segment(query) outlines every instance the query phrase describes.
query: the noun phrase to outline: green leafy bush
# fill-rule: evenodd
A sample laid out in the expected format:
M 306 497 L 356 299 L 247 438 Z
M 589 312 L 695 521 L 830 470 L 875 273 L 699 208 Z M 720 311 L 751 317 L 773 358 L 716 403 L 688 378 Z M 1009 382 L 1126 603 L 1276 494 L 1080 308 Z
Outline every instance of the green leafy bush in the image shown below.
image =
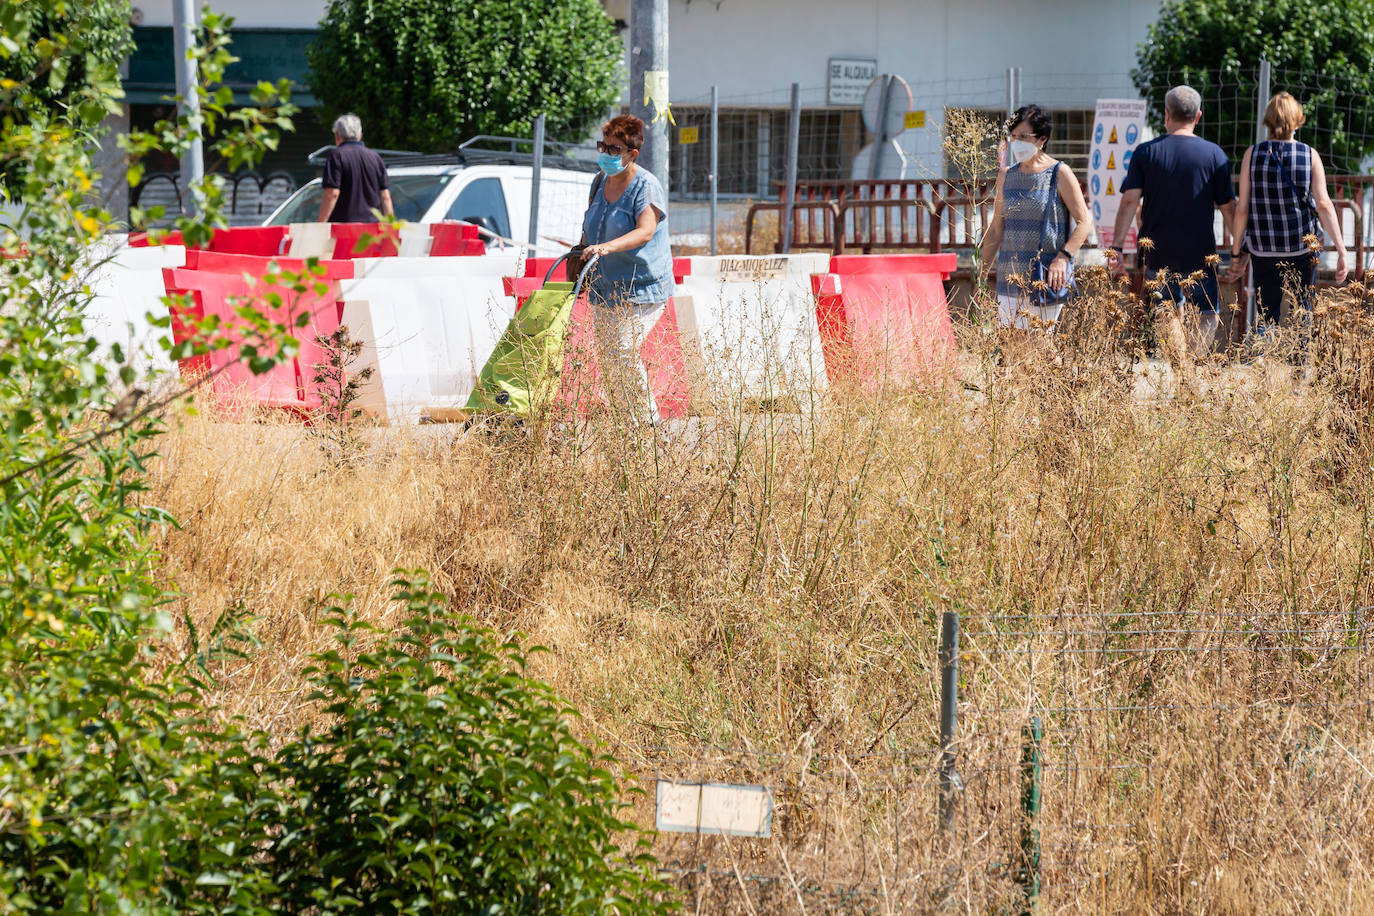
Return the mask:
M 118 69 L 132 48 L 129 4 L 120 0 L 89 0 L 61 3 L 40 1 L 0 4 L 0 84 L 11 94 L 22 87 L 22 93 L 0 100 L 0 112 L 10 125 L 21 125 L 35 115 L 54 116 L 72 113 L 90 125 L 99 121 L 110 111 L 105 102 L 120 92 Z
M 642 835 L 620 819 L 612 759 L 596 756 L 573 736 L 566 718 L 572 713 L 547 685 L 527 677 L 521 647 L 448 612 L 441 598 L 419 577 L 397 583 L 408 614 L 401 634 L 373 646 L 379 631 L 338 611 L 338 647 L 317 657 L 312 679 L 328 723 L 322 731 L 308 730 L 281 751 L 279 774 L 291 794 L 272 853 L 284 908 L 291 913 L 317 906 L 320 913 L 588 914 L 665 912 L 665 887 L 654 878 Z M 627 856 L 616 844 L 624 838 L 634 842 Z
M 347 110 L 362 117 L 365 138 L 372 146 L 433 152 L 453 151 L 462 140 L 478 134 L 530 136 L 534 117 L 544 113 L 550 136 L 581 136 L 588 133 L 620 95 L 624 48 L 609 18 L 596 0 L 469 0 L 440 4 L 425 0 L 331 0 L 321 21 L 319 34 L 308 50 L 311 88 L 332 117 Z

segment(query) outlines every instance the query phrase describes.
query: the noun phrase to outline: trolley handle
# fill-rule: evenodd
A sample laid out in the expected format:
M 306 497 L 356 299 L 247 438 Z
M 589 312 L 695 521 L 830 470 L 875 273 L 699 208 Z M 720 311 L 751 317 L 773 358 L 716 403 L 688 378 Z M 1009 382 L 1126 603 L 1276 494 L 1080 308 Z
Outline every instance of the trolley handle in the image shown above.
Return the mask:
M 574 298 L 579 294 L 592 266 L 599 260 L 600 255 L 593 255 L 584 265 L 582 270 L 576 280 L 574 288 Z M 572 254 L 582 252 L 581 247 L 576 247 L 556 259 L 549 269 L 544 279 L 544 284 L 548 284 L 560 264 L 564 263 Z

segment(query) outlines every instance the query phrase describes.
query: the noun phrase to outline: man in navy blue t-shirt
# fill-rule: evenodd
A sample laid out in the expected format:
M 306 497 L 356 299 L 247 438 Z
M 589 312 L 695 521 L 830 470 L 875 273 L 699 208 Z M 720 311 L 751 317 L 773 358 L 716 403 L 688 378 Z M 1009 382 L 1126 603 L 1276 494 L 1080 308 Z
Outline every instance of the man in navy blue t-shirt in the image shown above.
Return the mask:
M 372 211 L 377 210 L 388 216 L 394 215 L 387 169 L 380 155 L 363 144 L 361 120 L 352 113 L 340 116 L 333 124 L 336 147 L 328 152 L 322 175 L 323 194 L 318 218 L 320 222 L 372 222 L 376 219 Z
M 1181 306 L 1190 301 L 1197 309 L 1204 341 L 1210 341 L 1219 319 L 1219 296 L 1215 257 L 1210 264 L 1207 259 L 1218 254 L 1214 227 L 1214 208 L 1219 208 L 1229 226 L 1236 204 L 1228 158 L 1219 146 L 1194 134 L 1201 115 L 1201 95 L 1189 86 L 1177 86 L 1165 96 L 1165 135 L 1140 145 L 1134 152 L 1121 188 L 1122 198 L 1116 220 L 1114 239 L 1123 239 L 1138 207 L 1142 207 L 1139 237 L 1151 244 L 1141 244 L 1148 280 L 1163 272 L 1168 278 L 1163 294 Z M 1125 270 L 1119 245 L 1108 252 L 1108 265 L 1118 272 Z M 1203 274 L 1200 282 L 1186 282 L 1199 270 Z

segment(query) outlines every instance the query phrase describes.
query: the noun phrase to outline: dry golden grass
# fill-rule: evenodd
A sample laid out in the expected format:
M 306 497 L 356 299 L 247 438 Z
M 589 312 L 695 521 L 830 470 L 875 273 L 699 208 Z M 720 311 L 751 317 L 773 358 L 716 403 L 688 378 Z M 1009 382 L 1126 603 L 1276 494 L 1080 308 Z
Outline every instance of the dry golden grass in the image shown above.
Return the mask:
M 1043 846 L 1043 913 L 1341 913 L 1374 911 L 1374 660 L 1366 644 L 1374 596 L 1369 413 L 1374 336 L 1362 290 L 1323 303 L 1317 318 L 1317 371 L 1305 382 L 1271 354 L 1245 366 L 1193 366 L 1196 397 L 1142 397 L 1136 361 L 1143 340 L 1118 289 L 1102 281 L 1053 342 L 964 329 L 963 379 L 951 384 L 826 393 L 807 414 L 751 414 L 740 408 L 651 431 L 627 432 L 600 418 L 506 435 L 462 434 L 458 427 L 376 430 L 363 460 L 334 468 L 299 426 L 182 420 L 165 442 L 148 497 L 183 521 L 163 535 L 164 566 L 186 612 L 203 625 L 235 605 L 249 611 L 260 646 L 247 661 L 220 671 L 221 700 L 254 723 L 282 732 L 304 721 L 300 667 L 326 641 L 320 613 L 331 592 L 347 592 L 368 618 L 388 620 L 387 582 L 394 567 L 426 567 L 457 609 L 550 648 L 534 664 L 584 715 L 584 734 L 605 744 L 651 792 L 654 775 L 766 783 L 775 789 L 774 837 L 763 841 L 661 836 L 657 849 L 696 912 L 1003 912 L 1016 905 L 1022 728 L 1032 714 L 1045 722 L 1044 808 L 1037 822 Z M 948 609 L 964 615 L 957 760 L 964 786 L 952 835 L 936 831 L 938 619 Z M 640 799 L 635 816 L 652 823 L 652 801 Z

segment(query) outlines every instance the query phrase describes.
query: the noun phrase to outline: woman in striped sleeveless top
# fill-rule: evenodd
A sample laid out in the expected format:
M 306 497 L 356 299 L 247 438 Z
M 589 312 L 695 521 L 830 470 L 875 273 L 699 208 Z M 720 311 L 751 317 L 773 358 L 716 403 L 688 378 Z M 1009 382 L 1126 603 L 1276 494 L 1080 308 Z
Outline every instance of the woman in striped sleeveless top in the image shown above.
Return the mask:
M 1319 237 L 1318 222 L 1334 242 L 1337 252 L 1336 283 L 1344 282 L 1347 274 L 1347 255 L 1336 213 L 1327 191 L 1323 164 L 1320 155 L 1306 144 L 1296 140 L 1293 134 L 1306 121 L 1300 103 L 1286 91 L 1270 98 L 1263 119 L 1269 138 L 1247 149 L 1240 171 L 1240 191 L 1233 224 L 1232 263 L 1226 279 L 1233 283 L 1243 277 L 1247 263 L 1254 273 L 1258 316 L 1270 325 L 1279 322 L 1284 289 L 1296 292 L 1305 308 L 1311 309 L 1317 258 L 1309 239 Z
M 996 266 L 999 319 L 1003 325 L 1025 329 L 1031 327 L 1033 319 L 1046 326 L 1059 318 L 1061 304 L 1041 304 L 1034 285 L 1036 260 L 1048 263 L 1047 285 L 1056 291 L 1065 288 L 1067 268 L 1092 231 L 1092 221 L 1078 180 L 1071 169 L 1049 156 L 1045 149 L 1054 127 L 1049 113 L 1035 104 L 1019 108 L 1008 122 L 1008 148 L 1015 163 L 998 176 L 993 214 L 982 243 L 981 253 L 984 276 Z

